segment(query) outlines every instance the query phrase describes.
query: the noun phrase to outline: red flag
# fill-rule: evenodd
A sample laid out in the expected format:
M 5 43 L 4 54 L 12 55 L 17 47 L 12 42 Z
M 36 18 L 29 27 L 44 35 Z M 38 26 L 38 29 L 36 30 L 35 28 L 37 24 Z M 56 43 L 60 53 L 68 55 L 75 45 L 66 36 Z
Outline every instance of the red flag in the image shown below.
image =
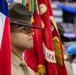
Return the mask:
M 62 45 L 59 34 L 58 32 L 56 23 L 53 15 L 52 10 L 50 3 L 50 2 L 51 1 L 47 0 L 48 5 L 49 13 L 51 24 L 52 31 L 53 41 L 55 53 L 57 63 L 58 75 L 67 75 L 67 72 L 64 62 L 63 52 Z
M 5 0 L 0 0 L 0 75 L 11 75 L 11 65 L 10 52 L 10 23 L 8 15 L 8 8 L 7 1 Z
M 53 74 L 54 75 L 58 74 L 57 73 L 56 63 L 55 65 L 56 61 L 55 58 L 55 54 L 53 50 L 54 50 L 52 38 L 51 29 L 50 25 L 49 12 L 47 9 L 48 8 L 44 6 L 45 7 L 39 10 L 43 11 L 42 10 L 45 8 L 46 9 L 42 12 L 41 12 L 41 16 L 40 14 L 38 14 L 35 10 L 34 17 L 34 21 L 33 25 L 35 25 L 40 26 L 42 23 L 42 28 L 44 29 L 40 30 L 34 30 L 35 33 L 34 38 L 34 48 L 33 49 L 29 51 L 25 51 L 25 61 L 27 62 L 28 66 L 29 66 L 36 72 L 44 74 L 47 73 L 47 75 Z M 39 4 L 39 6 L 40 8 L 45 4 Z M 42 14 L 44 11 L 46 13 Z M 47 4 L 45 5 L 47 6 Z M 46 71 L 45 69 L 46 67 Z
M 66 69 L 64 65 L 63 55 L 61 50 L 61 46 L 58 32 L 55 25 L 54 25 L 52 21 L 50 21 L 52 15 L 53 18 L 52 8 L 51 10 L 50 1 L 48 0 L 38 0 L 38 1 L 40 12 L 39 16 L 38 14 L 35 10 L 34 17 L 34 22 L 33 24 L 38 26 L 41 25 L 42 25 L 42 31 L 36 30 L 33 31 L 35 32 L 34 39 L 35 42 L 34 43 L 34 48 L 28 52 L 29 51 L 25 51 L 25 60 L 27 63 L 29 67 L 31 67 L 34 71 L 39 73 L 44 74 L 46 73 L 46 75 L 64 75 L 63 74 L 67 75 Z M 57 49 L 59 47 L 60 50 L 59 51 L 61 54 L 59 56 L 59 59 L 61 61 L 59 65 L 58 62 L 57 60 L 59 60 L 56 58 L 55 59 L 55 54 L 57 54 L 56 51 L 56 47 Z M 59 43 L 57 47 L 56 45 L 58 44 L 56 42 L 55 44 L 55 39 L 56 39 L 57 42 L 57 39 Z M 66 71 L 61 71 L 60 73 L 60 67 L 61 69 L 61 70 L 65 70 Z M 58 38 L 53 38 L 55 37 L 59 37 Z M 61 72 L 65 72 L 62 74 L 61 73 Z M 55 48 L 55 52 L 54 50 Z M 57 57 L 58 57 L 57 55 L 56 56 Z M 34 64 L 35 62 L 35 66 Z M 42 24 L 39 24 L 40 23 Z
M 46 63 L 45 67 L 46 65 L 46 75 L 57 75 L 58 74 L 57 71 L 56 63 L 54 50 L 52 38 L 52 34 L 50 25 L 49 12 L 47 1 L 48 0 L 38 0 L 39 5 L 40 9 L 41 18 L 44 25 L 43 34 L 43 43 L 44 53 L 46 61 L 45 63 Z

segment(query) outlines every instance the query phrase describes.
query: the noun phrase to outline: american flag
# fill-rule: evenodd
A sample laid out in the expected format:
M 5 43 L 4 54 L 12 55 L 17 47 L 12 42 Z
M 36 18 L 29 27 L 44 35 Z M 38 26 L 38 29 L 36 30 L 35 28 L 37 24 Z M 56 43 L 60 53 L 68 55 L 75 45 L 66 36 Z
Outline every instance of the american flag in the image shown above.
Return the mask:
M 0 0 L 0 75 L 11 75 L 11 62 L 10 49 L 10 21 L 8 15 L 8 5 L 6 0 Z

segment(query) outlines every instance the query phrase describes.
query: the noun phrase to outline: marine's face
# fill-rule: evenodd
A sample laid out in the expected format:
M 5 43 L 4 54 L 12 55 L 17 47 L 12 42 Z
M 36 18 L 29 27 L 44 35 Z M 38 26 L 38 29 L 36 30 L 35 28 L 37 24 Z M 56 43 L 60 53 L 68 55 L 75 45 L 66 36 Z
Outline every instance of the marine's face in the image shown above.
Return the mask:
M 11 25 L 11 44 L 15 47 L 21 49 L 25 49 L 23 50 L 28 49 L 29 49 L 33 47 L 33 40 L 32 35 L 34 34 L 32 30 L 28 27 L 20 25 L 14 24 L 16 25 Z

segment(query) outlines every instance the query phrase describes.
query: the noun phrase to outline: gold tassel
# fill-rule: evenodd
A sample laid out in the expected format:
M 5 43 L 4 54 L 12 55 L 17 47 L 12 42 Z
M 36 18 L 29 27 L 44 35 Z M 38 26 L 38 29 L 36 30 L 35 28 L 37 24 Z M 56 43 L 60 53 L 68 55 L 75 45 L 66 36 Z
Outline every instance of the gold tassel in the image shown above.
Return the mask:
M 38 72 L 42 74 L 45 74 L 46 73 L 45 66 L 41 65 L 40 63 L 38 67 Z
M 36 74 L 36 75 L 40 75 L 37 71 Z

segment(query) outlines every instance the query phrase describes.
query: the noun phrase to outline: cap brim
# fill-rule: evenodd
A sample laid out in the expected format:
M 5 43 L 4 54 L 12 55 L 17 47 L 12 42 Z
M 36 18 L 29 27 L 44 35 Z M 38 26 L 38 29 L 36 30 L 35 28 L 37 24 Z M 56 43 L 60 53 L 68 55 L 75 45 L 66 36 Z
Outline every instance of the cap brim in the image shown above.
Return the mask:
M 66 37 L 62 35 L 60 35 L 61 38 L 63 42 L 70 42 L 71 40 L 71 39 Z
M 43 29 L 41 27 L 30 25 L 31 24 L 27 25 L 27 24 L 14 21 L 11 21 L 11 23 L 18 24 L 18 25 L 22 25 L 32 28 L 39 29 Z

